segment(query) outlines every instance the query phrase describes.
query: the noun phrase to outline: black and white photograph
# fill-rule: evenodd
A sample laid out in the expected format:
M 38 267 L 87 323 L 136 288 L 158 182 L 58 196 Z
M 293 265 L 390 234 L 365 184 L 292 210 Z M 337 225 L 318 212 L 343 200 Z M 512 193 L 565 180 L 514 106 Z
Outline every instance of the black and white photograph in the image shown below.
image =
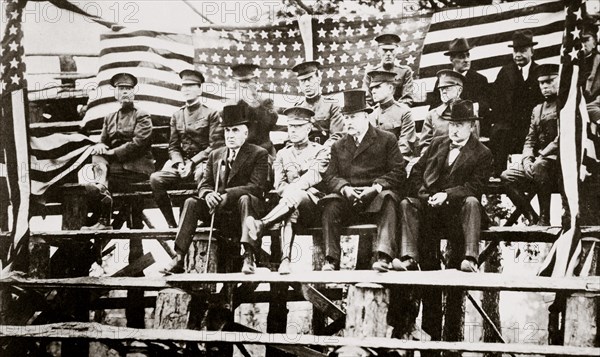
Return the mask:
M 409 357 L 600 356 L 600 0 L 0 0 L 0 357 L 148 357 L 193 356 L 222 357 Z

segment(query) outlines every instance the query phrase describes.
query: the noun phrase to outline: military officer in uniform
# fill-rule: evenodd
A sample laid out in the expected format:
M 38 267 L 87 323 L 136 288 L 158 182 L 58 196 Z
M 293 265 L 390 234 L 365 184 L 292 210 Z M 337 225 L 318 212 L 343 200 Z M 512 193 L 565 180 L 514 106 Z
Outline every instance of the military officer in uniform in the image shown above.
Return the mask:
M 247 142 L 249 122 L 242 107 L 235 105 L 228 105 L 223 108 L 221 124 L 224 128 L 225 146 L 214 150 L 209 154 L 204 174 L 200 183 L 198 195 L 187 199 L 184 205 L 181 222 L 175 241 L 175 250 L 177 255 L 165 272 L 170 273 L 182 273 L 184 266 L 184 257 L 188 250 L 196 230 L 199 219 L 209 223 L 212 212 L 216 214 L 215 223 L 233 237 L 240 237 L 240 241 L 245 249 L 244 263 L 242 269 L 243 273 L 253 273 L 255 269 L 254 256 L 253 252 L 260 247 L 258 242 L 250 239 L 244 221 L 249 216 L 256 216 L 264 212 L 264 203 L 262 198 L 267 188 L 268 154 L 266 150 L 256 145 Z
M 179 73 L 182 82 L 181 88 L 186 104 L 174 113 L 170 122 L 170 135 L 168 151 L 169 159 L 160 171 L 153 173 L 150 177 L 150 183 L 154 196 L 155 202 L 165 218 L 170 228 L 177 227 L 170 200 L 166 191 L 179 182 L 193 180 L 198 185 L 203 175 L 205 163 L 209 153 L 216 148 L 223 146 L 223 130 L 220 124 L 220 115 L 218 111 L 209 108 L 200 103 L 200 99 L 204 77 L 199 71 L 187 69 Z
M 100 142 L 93 146 L 91 153 L 94 176 L 93 182 L 86 184 L 87 194 L 101 202 L 100 218 L 94 226 L 82 228 L 99 230 L 112 229 L 110 224 L 112 209 L 112 196 L 109 190 L 113 187 L 126 188 L 129 183 L 145 181 L 154 170 L 154 161 L 151 150 L 152 121 L 149 114 L 137 108 L 134 104 L 134 89 L 138 82 L 136 77 L 128 73 L 118 73 L 111 78 L 110 83 L 115 89 L 115 97 L 122 107 L 117 112 L 110 114 L 104 118 Z
M 554 141 L 559 133 L 557 127 L 558 121 L 557 102 L 559 65 L 554 64 L 541 64 L 536 69 L 535 74 L 545 101 L 534 108 L 531 114 L 530 128 L 523 149 L 522 161 L 520 165 L 515 165 L 502 173 L 501 178 L 507 185 L 508 195 L 514 204 L 523 210 L 530 223 L 534 223 L 536 214 L 532 210 L 527 199 L 523 195 L 522 188 L 530 188 L 537 193 L 540 210 L 540 214 L 538 224 L 544 226 L 550 225 L 550 207 L 552 190 L 557 185 L 558 165 L 557 159 L 558 147 Z
M 378 261 L 374 263 L 373 269 L 384 272 L 391 268 L 391 259 L 395 256 L 398 225 L 397 209 L 405 178 L 405 163 L 400 152 L 397 139 L 392 133 L 375 128 L 369 123 L 368 115 L 373 110 L 366 105 L 365 91 L 359 90 L 344 91 L 344 104 L 343 112 L 347 133 L 331 147 L 330 162 L 323 181 L 328 194 L 319 202 L 323 207 L 322 222 L 326 259 L 322 269 L 326 271 L 338 269 L 340 256 L 340 228 L 348 222 L 354 222 L 362 217 L 374 219 L 377 223 L 377 247 Z
M 307 226 L 313 226 L 320 220 L 320 213 L 317 203 L 322 194 L 316 186 L 321 182 L 322 176 L 327 168 L 329 149 L 322 145 L 308 140 L 312 127 L 311 122 L 315 114 L 312 110 L 302 107 L 293 107 L 285 110 L 283 114 L 287 116 L 288 134 L 291 145 L 279 151 L 273 165 L 275 176 L 274 188 L 277 193 L 281 198 L 277 206 L 261 219 L 251 217 L 245 218 L 251 239 L 259 240 L 265 231 L 276 223 L 283 222 L 284 226 L 281 238 L 281 245 L 283 253 L 281 263 L 278 270 L 280 274 L 290 274 L 290 258 L 294 237 L 294 225 L 298 223 Z
M 371 79 L 370 86 L 372 97 L 376 105 L 373 112 L 370 117 L 371 124 L 380 129 L 393 133 L 397 138 L 400 150 L 405 160 L 408 161 L 415 156 L 417 138 L 415 132 L 415 125 L 412 119 L 410 109 L 396 101 L 393 97 L 395 88 L 394 82 L 395 76 L 395 72 L 379 71 L 373 71 L 368 73 Z
M 379 64 L 373 67 L 368 68 L 363 79 L 363 88 L 367 94 L 367 104 L 374 105 L 373 99 L 369 90 L 371 80 L 367 73 L 371 71 L 390 71 L 396 73 L 396 87 L 394 95 L 394 99 L 408 106 L 412 106 L 414 101 L 413 92 L 413 72 L 408 66 L 402 65 L 396 65 L 395 62 L 398 50 L 398 45 L 401 40 L 399 36 L 395 34 L 381 34 L 374 39 L 378 42 L 378 54 L 381 60 Z
M 321 85 L 322 74 L 320 70 L 320 63 L 316 61 L 308 61 L 296 65 L 291 69 L 296 73 L 300 88 L 304 96 L 295 106 L 305 107 L 311 109 L 315 114 L 313 119 L 313 128 L 309 136 L 310 140 L 323 144 L 330 147 L 333 143 L 342 136 L 344 127 L 340 108 L 333 99 L 323 96 Z
M 238 82 L 240 98 L 237 103 L 244 112 L 248 122 L 248 142 L 262 147 L 269 152 L 270 157 L 275 157 L 275 149 L 270 138 L 270 133 L 274 128 L 277 122 L 278 116 L 274 108 L 273 99 L 262 99 L 258 92 L 258 78 L 256 73 L 259 67 L 252 64 L 239 64 L 231 67 L 234 79 Z

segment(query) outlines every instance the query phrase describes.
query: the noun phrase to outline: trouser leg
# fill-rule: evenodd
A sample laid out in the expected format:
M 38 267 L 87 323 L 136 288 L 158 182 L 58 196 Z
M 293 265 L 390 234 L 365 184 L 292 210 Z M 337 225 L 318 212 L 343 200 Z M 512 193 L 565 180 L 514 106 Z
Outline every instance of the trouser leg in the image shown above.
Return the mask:
M 479 243 L 481 228 L 481 207 L 479 201 L 474 197 L 467 197 L 462 205 L 460 212 L 462 229 L 464 240 L 465 256 L 473 258 L 477 261 L 479 253 Z
M 340 243 L 341 227 L 344 221 L 344 217 L 349 215 L 351 212 L 351 208 L 348 202 L 340 199 L 332 200 L 326 204 L 323 210 L 322 217 L 323 236 L 325 243 L 325 256 L 333 259 L 338 263 L 340 259 Z
M 168 171 L 158 171 L 150 175 L 150 186 L 151 186 L 155 202 L 163 215 L 169 227 L 173 228 L 178 226 L 173 213 L 173 210 L 171 202 L 167 192 L 168 188 L 180 181 L 179 175 Z
M 185 201 L 182 213 L 181 224 L 176 235 L 175 242 L 175 248 L 176 252 L 182 255 L 186 254 L 193 239 L 194 234 L 195 234 L 199 219 L 205 220 L 208 215 L 208 207 L 205 201 L 200 199 L 197 197 L 190 197 Z
M 420 211 L 422 208 L 422 202 L 416 198 L 405 198 L 400 202 L 401 218 L 401 238 L 400 251 L 398 254 L 399 257 L 409 256 L 418 261 L 419 259 L 419 248 L 418 246 L 420 230 Z
M 239 198 L 237 205 L 239 216 L 241 228 L 241 235 L 240 242 L 246 246 L 251 248 L 256 249 L 260 248 L 260 243 L 259 239 L 255 240 L 251 239 L 249 235 L 249 230 L 246 224 L 245 225 L 246 218 L 251 216 L 253 217 L 257 215 L 256 209 L 252 203 L 252 198 L 248 195 L 244 195 Z
M 377 247 L 378 253 L 382 253 L 392 258 L 396 255 L 397 249 L 396 238 L 397 240 L 398 217 L 396 203 L 391 197 L 385 197 L 380 211 L 377 215 Z

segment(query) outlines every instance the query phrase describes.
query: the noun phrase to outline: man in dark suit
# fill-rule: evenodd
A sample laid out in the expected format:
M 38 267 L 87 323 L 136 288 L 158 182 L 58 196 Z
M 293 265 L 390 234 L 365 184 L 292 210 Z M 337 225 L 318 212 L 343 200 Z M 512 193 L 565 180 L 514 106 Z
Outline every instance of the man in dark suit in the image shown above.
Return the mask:
M 513 62 L 502 67 L 493 86 L 491 143 L 490 147 L 494 155 L 493 175 L 497 177 L 506 169 L 508 154 L 520 153 L 524 143 L 529 127 L 531 110 L 544 100 L 533 72 L 539 66 L 532 60 L 534 53 L 533 47 L 538 43 L 533 41 L 533 36 L 531 30 L 519 30 L 514 32 L 512 39 L 513 57 Z
M 482 136 L 487 136 L 489 131 L 489 127 L 486 123 L 489 118 L 490 103 L 490 86 L 486 77 L 471 68 L 470 50 L 475 48 L 468 43 L 466 38 L 456 38 L 450 42 L 448 51 L 443 54 L 448 56 L 452 65 L 452 70 L 463 75 L 463 88 L 460 96 L 462 99 L 471 100 L 477 107 L 476 113 L 482 120 L 481 124 Z M 435 83 L 434 90 L 431 95 L 430 103 L 430 108 L 438 107 L 442 102 L 438 89 L 439 79 Z
M 112 196 L 109 190 L 114 187 L 127 188 L 129 183 L 147 180 L 149 175 L 154 171 L 154 161 L 151 151 L 152 122 L 149 114 L 135 107 L 134 102 L 135 97 L 134 89 L 137 84 L 137 78 L 129 73 L 118 73 L 111 78 L 110 83 L 115 89 L 115 97 L 122 107 L 118 111 L 105 117 L 99 143 L 93 146 L 91 153 L 94 176 L 93 181 L 85 185 L 87 194 L 101 203 L 99 219 L 95 225 L 82 228 L 92 230 L 103 230 L 112 229 L 110 224 L 112 209 Z
M 245 249 L 244 264 L 242 269 L 243 273 L 253 273 L 255 269 L 254 256 L 253 252 L 261 247 L 259 242 L 250 239 L 244 220 L 249 216 L 261 216 L 264 212 L 262 197 L 267 188 L 266 186 L 268 170 L 268 154 L 265 149 L 247 142 L 248 132 L 248 120 L 244 113 L 244 109 L 237 105 L 229 105 L 224 107 L 222 115 L 222 123 L 225 133 L 225 147 L 214 150 L 209 155 L 204 175 L 200 184 L 198 196 L 189 198 L 185 202 L 182 214 L 181 224 L 175 240 L 175 250 L 177 255 L 166 272 L 171 273 L 183 273 L 183 259 L 188 250 L 197 227 L 198 219 L 209 223 L 211 213 L 216 213 L 215 221 L 222 229 L 231 231 L 236 236 L 241 235 L 240 241 Z
M 418 268 L 419 254 L 417 247 L 419 240 L 428 238 L 421 231 L 429 228 L 431 222 L 440 222 L 449 228 L 462 230 L 464 242 L 464 258 L 460 265 L 460 269 L 467 272 L 477 272 L 478 249 L 483 209 L 480 203 L 482 190 L 489 177 L 492 161 L 492 154 L 471 132 L 472 127 L 478 118 L 474 115 L 472 102 L 465 100 L 458 100 L 452 104 L 449 129 L 449 136 L 435 138 L 428 149 L 412 169 L 409 179 L 409 197 L 404 199 L 400 204 L 402 215 L 402 245 L 410 254 L 402 256 L 399 261 L 394 261 L 394 267 L 400 270 L 413 270 Z
M 223 146 L 223 130 L 220 124 L 220 115 L 218 111 L 208 108 L 200 103 L 200 99 L 204 77 L 200 72 L 186 68 L 178 74 L 182 80 L 181 88 L 186 104 L 175 112 L 170 121 L 170 134 L 168 151 L 169 158 L 161 170 L 154 173 L 150 176 L 150 183 L 153 193 L 155 202 L 165 218 L 170 229 L 178 226 L 174 216 L 167 190 L 180 182 L 191 182 L 200 183 L 208 155 L 215 148 Z
M 404 161 L 394 134 L 370 126 L 367 114 L 373 112 L 366 104 L 365 92 L 361 90 L 344 91 L 345 106 L 343 111 L 347 133 L 332 146 L 330 164 L 325 174 L 324 183 L 329 194 L 320 202 L 324 208 L 322 216 L 322 221 L 326 259 L 323 270 L 334 270 L 339 268 L 340 252 L 340 227 L 349 222 L 356 222 L 359 215 L 366 213 L 375 218 L 378 227 L 377 240 L 378 261 L 374 263 L 373 269 L 384 272 L 391 268 L 391 261 L 396 252 L 396 240 L 398 224 L 397 207 L 400 198 L 399 194 L 405 180 Z

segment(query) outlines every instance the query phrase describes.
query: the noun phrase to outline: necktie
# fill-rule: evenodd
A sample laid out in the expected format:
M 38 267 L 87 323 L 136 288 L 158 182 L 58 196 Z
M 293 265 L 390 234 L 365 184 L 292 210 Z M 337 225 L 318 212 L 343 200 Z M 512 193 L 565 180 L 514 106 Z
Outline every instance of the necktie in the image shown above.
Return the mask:
M 358 137 L 354 137 L 355 145 L 357 148 L 360 144 L 360 142 Z
M 462 145 L 456 144 L 452 142 L 450 142 L 450 150 L 457 149 L 461 149 L 462 147 Z
M 233 150 L 229 152 L 231 153 L 230 154 L 227 160 L 229 170 L 230 168 L 231 170 L 234 160 L 235 160 L 236 152 L 237 151 Z

